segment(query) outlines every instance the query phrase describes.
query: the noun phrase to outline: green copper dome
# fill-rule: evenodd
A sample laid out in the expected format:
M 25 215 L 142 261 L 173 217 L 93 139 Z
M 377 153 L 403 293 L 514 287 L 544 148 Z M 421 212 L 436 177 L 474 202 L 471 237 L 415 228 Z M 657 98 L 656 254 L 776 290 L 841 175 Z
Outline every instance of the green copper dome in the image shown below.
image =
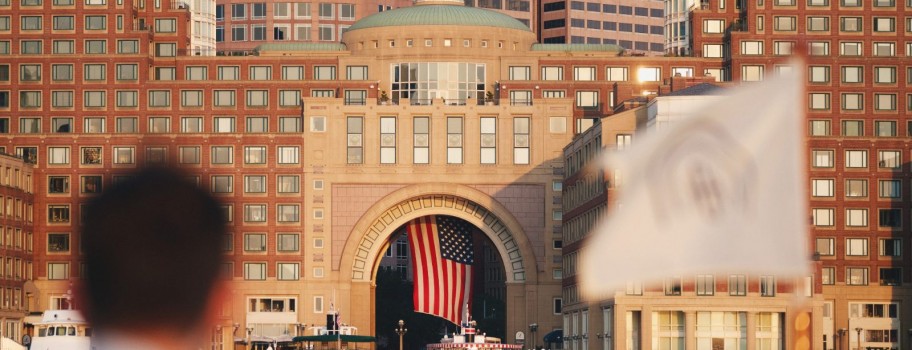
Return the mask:
M 530 28 L 519 21 L 507 15 L 484 9 L 454 5 L 441 5 L 422 4 L 378 13 L 364 18 L 354 23 L 347 31 L 380 27 L 426 25 L 448 25 L 494 27 L 520 30 L 531 32 Z

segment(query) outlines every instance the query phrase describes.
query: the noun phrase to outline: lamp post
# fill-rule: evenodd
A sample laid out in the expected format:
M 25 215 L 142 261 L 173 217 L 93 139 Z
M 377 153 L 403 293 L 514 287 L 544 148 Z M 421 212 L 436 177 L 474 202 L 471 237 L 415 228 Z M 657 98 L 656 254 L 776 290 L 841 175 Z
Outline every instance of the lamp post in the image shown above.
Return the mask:
M 247 334 L 247 342 L 248 346 L 251 350 L 253 349 L 253 345 L 251 339 L 251 337 L 253 329 L 252 327 L 248 327 L 246 328 Z
M 532 349 L 536 349 L 537 347 L 535 334 L 538 328 L 538 324 L 537 323 L 533 323 L 529 325 L 530 336 L 532 341 Z
M 863 329 L 860 327 L 856 327 L 855 330 L 857 333 L 857 350 L 861 350 L 861 333 Z
M 843 340 L 848 331 L 847 329 L 843 328 L 837 330 L 837 332 L 838 338 L 836 342 L 836 350 L 840 350 L 842 347 Z
M 399 337 L 399 349 L 402 350 L 403 348 L 403 338 L 404 334 L 408 331 L 404 326 L 404 321 L 400 319 L 398 322 L 398 327 L 394 329 L 396 333 Z

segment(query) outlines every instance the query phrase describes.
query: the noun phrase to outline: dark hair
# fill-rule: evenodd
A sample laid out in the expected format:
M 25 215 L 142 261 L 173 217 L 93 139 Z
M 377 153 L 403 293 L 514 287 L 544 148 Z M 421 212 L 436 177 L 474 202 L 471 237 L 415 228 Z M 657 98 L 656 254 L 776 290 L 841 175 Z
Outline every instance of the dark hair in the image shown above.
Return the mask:
M 185 332 L 201 322 L 222 262 L 222 249 L 225 232 L 223 214 L 217 201 L 177 171 L 166 169 L 145 169 L 110 188 L 89 202 L 84 216 L 82 238 L 86 266 L 85 287 L 88 319 L 95 327 L 133 330 L 154 327 Z

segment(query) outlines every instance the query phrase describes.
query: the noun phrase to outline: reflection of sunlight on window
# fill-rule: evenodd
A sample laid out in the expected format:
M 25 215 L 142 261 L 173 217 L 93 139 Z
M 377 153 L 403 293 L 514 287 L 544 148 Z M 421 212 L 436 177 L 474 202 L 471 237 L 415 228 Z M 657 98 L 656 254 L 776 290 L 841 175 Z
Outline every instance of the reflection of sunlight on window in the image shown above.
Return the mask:
M 659 81 L 660 75 L 660 68 L 656 67 L 640 67 L 637 71 L 637 78 L 640 83 L 647 82 L 655 82 Z

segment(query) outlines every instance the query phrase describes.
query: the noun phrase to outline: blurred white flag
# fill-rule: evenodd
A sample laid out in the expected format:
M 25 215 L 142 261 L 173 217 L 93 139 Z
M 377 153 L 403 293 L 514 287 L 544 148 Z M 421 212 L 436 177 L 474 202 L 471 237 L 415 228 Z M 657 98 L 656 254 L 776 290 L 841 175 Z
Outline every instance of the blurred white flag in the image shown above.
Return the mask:
M 802 276 L 810 275 L 808 240 L 809 213 L 807 206 L 805 166 L 803 99 L 802 82 L 793 72 L 784 76 L 730 90 L 729 94 L 635 141 L 632 147 L 617 153 L 606 152 L 610 168 L 619 170 L 624 180 L 618 191 L 617 206 L 610 209 L 606 219 L 591 232 L 579 262 L 583 292 L 592 297 L 625 287 L 626 282 L 658 281 L 666 277 L 731 272 Z

